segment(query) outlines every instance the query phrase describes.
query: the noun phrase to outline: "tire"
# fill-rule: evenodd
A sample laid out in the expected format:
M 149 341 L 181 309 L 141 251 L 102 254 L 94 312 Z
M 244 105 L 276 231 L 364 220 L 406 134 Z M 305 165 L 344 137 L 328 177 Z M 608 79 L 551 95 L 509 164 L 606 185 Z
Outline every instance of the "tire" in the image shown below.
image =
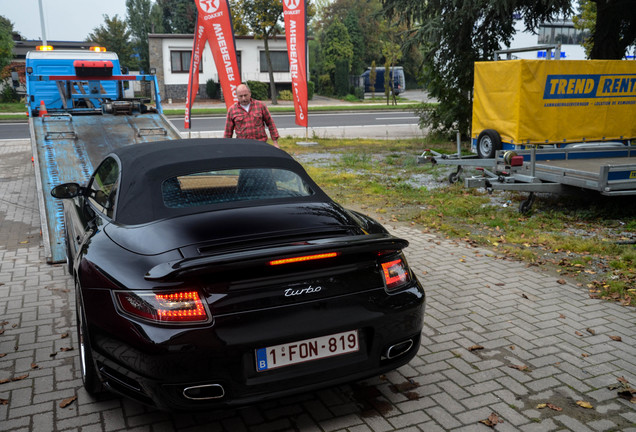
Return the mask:
M 68 233 L 67 232 L 65 236 L 66 252 L 66 264 L 68 272 L 69 275 L 73 276 L 73 264 L 72 257 L 68 235 Z
M 80 291 L 80 285 L 77 279 L 75 283 L 76 297 L 76 315 L 78 338 L 81 373 L 84 387 L 89 394 L 96 395 L 104 391 L 103 387 L 96 369 L 95 363 L 93 359 L 89 336 Z
M 497 131 L 490 129 L 486 129 L 481 132 L 478 137 L 477 142 L 477 153 L 479 158 L 486 159 L 491 159 L 495 157 L 497 151 L 502 149 L 501 138 Z

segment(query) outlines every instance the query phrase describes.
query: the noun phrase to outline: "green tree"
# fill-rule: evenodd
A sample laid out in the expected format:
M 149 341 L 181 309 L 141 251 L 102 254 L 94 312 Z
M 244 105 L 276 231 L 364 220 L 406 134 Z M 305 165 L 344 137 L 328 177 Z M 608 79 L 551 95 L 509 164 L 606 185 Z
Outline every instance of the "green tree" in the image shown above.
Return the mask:
M 126 67 L 133 70 L 138 68 L 138 62 L 134 56 L 134 50 L 132 44 L 130 43 L 131 33 L 125 21 L 118 18 L 118 14 L 111 18 L 107 15 L 103 15 L 104 19 L 104 24 L 96 28 L 87 37 L 87 42 L 92 42 L 100 46 L 106 47 L 110 51 L 115 52 L 118 56 L 122 67 Z
M 148 19 L 151 15 L 151 0 L 126 0 L 127 16 L 127 23 L 130 29 L 135 52 L 139 57 L 139 68 L 147 73 L 149 69 L 149 58 L 148 35 L 151 31 L 152 21 Z
M 255 37 L 263 40 L 264 44 L 266 61 L 269 73 L 269 78 L 271 98 L 272 104 L 277 105 L 277 98 L 273 70 L 269 45 L 269 40 L 274 38 L 277 34 L 282 33 L 282 28 L 279 23 L 282 17 L 283 11 L 283 7 L 282 0 L 231 0 L 233 20 L 240 20 L 252 33 Z
M 475 61 L 490 60 L 502 43 L 509 46 L 514 32 L 514 13 L 520 13 L 527 29 L 535 30 L 540 22 L 552 20 L 559 16 L 571 16 L 571 0 L 542 0 L 537 2 L 528 0 L 477 0 L 469 2 L 460 2 L 408 0 L 383 0 L 384 10 L 388 17 L 397 17 L 410 28 L 405 41 L 405 49 L 416 45 L 422 52 L 423 58 L 421 78 L 430 95 L 440 102 L 433 111 L 420 110 L 422 125 L 431 127 L 432 131 L 449 132 L 459 129 L 464 136 L 469 134 L 472 109 L 472 91 Z
M 347 14 L 344 23 L 347 29 L 353 48 L 353 55 L 351 63 L 351 74 L 360 75 L 366 68 L 366 64 L 365 60 L 366 54 L 366 47 L 364 43 L 364 39 L 361 28 L 360 29 L 359 18 L 354 9 L 350 9 Z
M 12 61 L 13 57 L 14 40 L 13 37 L 13 23 L 9 20 L 3 16 L 0 16 L 0 70 L 6 66 Z
M 575 29 L 579 30 L 587 34 L 591 35 L 594 30 L 596 19 L 596 4 L 589 0 L 579 0 L 579 15 L 572 17 Z M 593 44 L 591 37 L 588 37 L 581 42 L 581 45 L 585 48 L 586 57 L 590 59 L 590 56 Z
M 590 0 L 594 7 L 588 6 L 587 11 L 591 16 L 594 8 L 596 12 L 591 38 L 591 48 L 589 54 L 590 59 L 622 59 L 625 55 L 628 48 L 636 43 L 636 0 Z
M 197 12 L 197 7 L 193 0 L 156 0 L 159 8 L 161 10 L 163 31 L 173 34 L 194 34 Z
M 347 29 L 343 23 L 337 20 L 332 22 L 330 26 L 323 32 L 321 39 L 321 48 L 323 61 L 322 70 L 332 76 L 332 81 L 334 73 L 336 62 L 340 60 L 345 60 L 350 64 L 353 57 L 353 47 Z
M 385 82 L 385 94 L 387 101 L 387 105 L 389 105 L 389 99 L 391 95 L 393 99 L 393 104 L 397 105 L 394 89 L 393 68 L 401 58 L 402 54 L 399 45 L 389 41 L 385 41 L 382 48 L 382 52 L 385 59 L 384 84 Z

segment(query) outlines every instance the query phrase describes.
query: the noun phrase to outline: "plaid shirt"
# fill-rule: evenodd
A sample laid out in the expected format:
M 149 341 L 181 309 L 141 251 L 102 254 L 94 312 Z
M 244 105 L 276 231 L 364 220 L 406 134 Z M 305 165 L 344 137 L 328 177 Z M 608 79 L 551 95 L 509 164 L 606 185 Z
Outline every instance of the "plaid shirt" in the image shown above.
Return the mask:
M 249 113 L 242 108 L 238 102 L 231 106 L 228 111 L 224 135 L 224 138 L 232 138 L 235 131 L 237 138 L 252 139 L 263 141 L 267 141 L 268 137 L 265 131 L 265 125 L 268 126 L 272 140 L 277 141 L 279 136 L 276 126 L 266 106 L 261 102 L 251 98 Z

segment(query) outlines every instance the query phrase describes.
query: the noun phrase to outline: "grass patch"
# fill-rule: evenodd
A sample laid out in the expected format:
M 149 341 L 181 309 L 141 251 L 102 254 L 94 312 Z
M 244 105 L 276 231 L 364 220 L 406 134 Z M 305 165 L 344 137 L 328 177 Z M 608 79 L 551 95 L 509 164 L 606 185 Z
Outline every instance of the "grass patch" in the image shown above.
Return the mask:
M 446 181 L 449 167 L 417 164 L 417 156 L 426 148 L 434 148 L 441 152 L 451 153 L 457 149 L 455 142 L 429 138 L 425 143 L 420 139 L 388 141 L 328 139 L 317 139 L 318 145 L 309 148 L 296 146 L 294 138 L 280 140 L 281 146 L 301 160 L 306 153 L 327 153 L 336 156 L 329 163 L 313 166 L 311 162 L 303 163 L 315 180 L 337 201 L 346 206 L 375 216 L 381 221 L 399 221 L 417 225 L 494 250 L 501 254 L 536 265 L 572 279 L 584 289 L 589 289 L 591 296 L 636 305 L 636 250 L 631 233 L 636 231 L 636 204 L 632 197 L 607 197 L 588 192 L 565 195 L 538 195 L 531 212 L 522 216 L 518 211 L 519 203 L 526 199 L 526 194 L 514 192 L 494 192 L 491 196 L 482 190 L 465 188 L 461 182 L 451 185 Z M 416 180 L 423 176 L 429 179 L 421 185 Z

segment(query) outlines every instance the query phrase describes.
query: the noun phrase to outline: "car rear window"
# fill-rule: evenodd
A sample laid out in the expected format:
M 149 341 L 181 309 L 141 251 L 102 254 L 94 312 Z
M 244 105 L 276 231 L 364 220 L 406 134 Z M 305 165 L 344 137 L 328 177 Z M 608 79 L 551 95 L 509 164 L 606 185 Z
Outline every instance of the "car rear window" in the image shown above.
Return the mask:
M 289 170 L 264 168 L 223 170 L 200 172 L 169 178 L 162 183 L 162 194 L 164 204 L 170 208 L 180 208 L 238 201 L 272 199 L 290 197 L 300 197 L 312 195 L 313 191 L 299 175 Z

